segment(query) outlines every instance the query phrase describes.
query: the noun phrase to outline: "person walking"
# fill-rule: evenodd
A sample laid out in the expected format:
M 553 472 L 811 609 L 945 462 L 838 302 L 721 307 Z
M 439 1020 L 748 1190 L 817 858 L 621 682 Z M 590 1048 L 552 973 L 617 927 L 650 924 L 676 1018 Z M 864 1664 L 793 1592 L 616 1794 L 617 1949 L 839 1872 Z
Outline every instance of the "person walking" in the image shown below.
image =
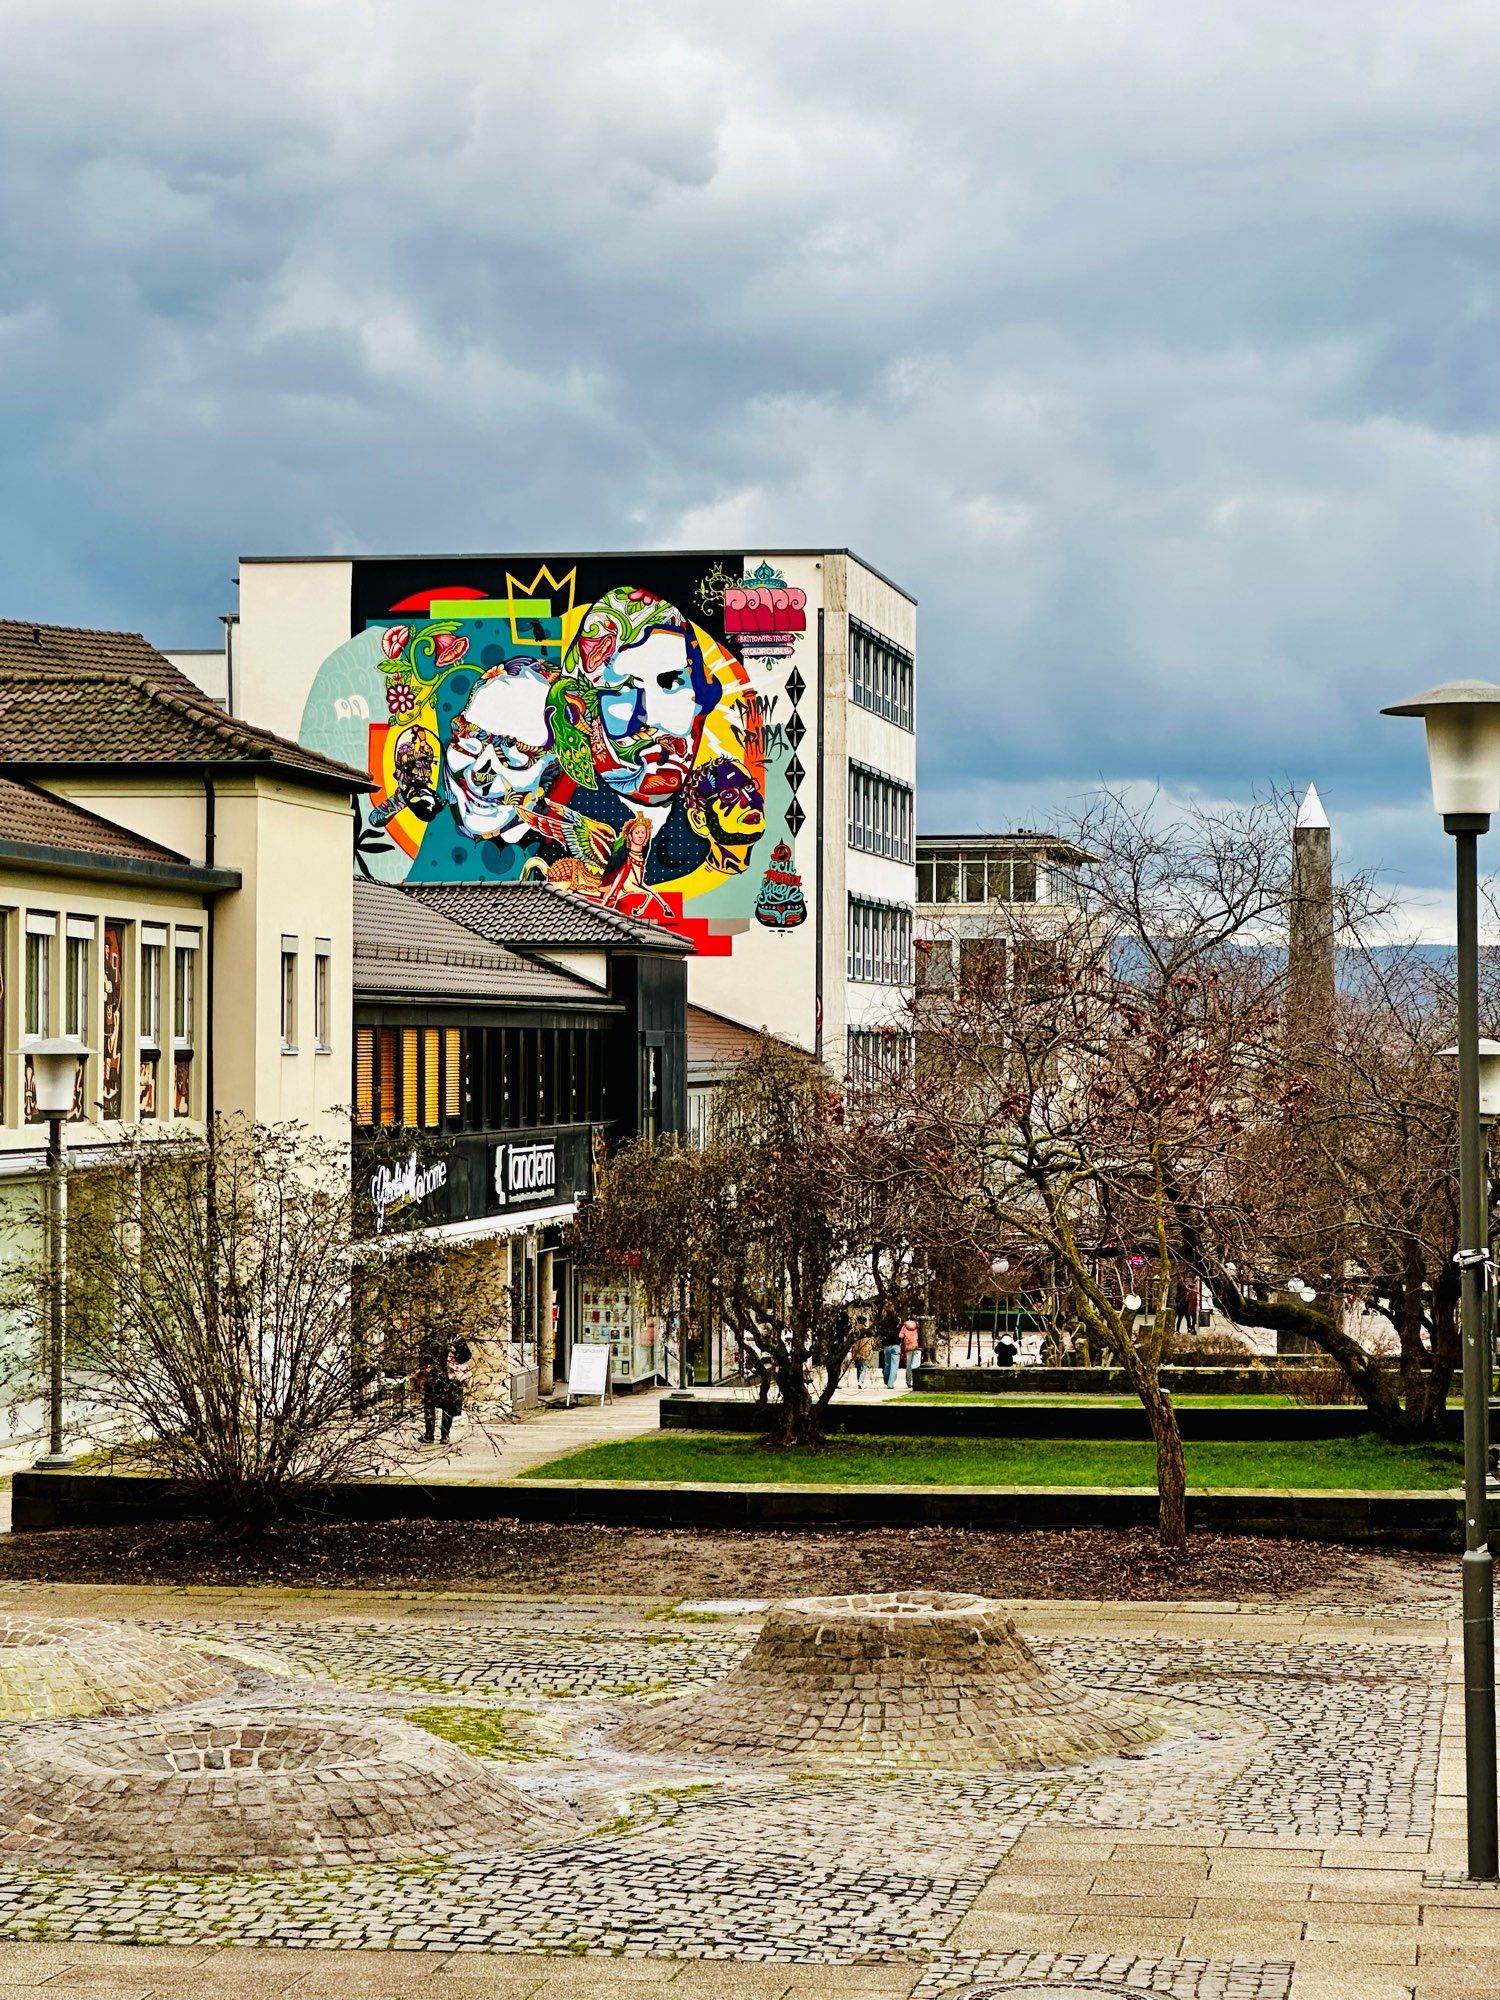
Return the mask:
M 423 1372 L 424 1443 L 433 1443 L 441 1417 L 440 1442 L 449 1443 L 453 1419 L 463 1413 L 465 1393 L 472 1374 L 472 1354 L 467 1342 L 461 1338 L 443 1344 L 441 1352 L 431 1356 Z
M 872 1366 L 874 1355 L 874 1344 L 868 1332 L 861 1328 L 856 1334 L 851 1344 L 850 1355 L 855 1371 L 857 1389 L 863 1389 Z
M 883 1383 L 888 1390 L 895 1388 L 900 1367 L 902 1351 L 900 1331 L 891 1314 L 886 1320 L 880 1350 Z
M 899 1334 L 900 1357 L 904 1364 L 908 1391 L 915 1388 L 915 1371 L 920 1359 L 920 1330 L 917 1320 L 909 1317 L 902 1322 Z

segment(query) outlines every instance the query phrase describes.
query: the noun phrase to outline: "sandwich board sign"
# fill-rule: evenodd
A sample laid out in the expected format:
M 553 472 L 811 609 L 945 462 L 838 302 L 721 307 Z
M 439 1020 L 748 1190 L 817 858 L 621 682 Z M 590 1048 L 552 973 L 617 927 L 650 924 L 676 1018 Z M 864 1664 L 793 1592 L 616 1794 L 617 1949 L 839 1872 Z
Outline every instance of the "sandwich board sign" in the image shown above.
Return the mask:
M 576 1396 L 597 1396 L 602 1403 L 608 1392 L 609 1367 L 612 1350 L 609 1342 L 575 1342 L 570 1350 L 566 1401 L 569 1405 Z

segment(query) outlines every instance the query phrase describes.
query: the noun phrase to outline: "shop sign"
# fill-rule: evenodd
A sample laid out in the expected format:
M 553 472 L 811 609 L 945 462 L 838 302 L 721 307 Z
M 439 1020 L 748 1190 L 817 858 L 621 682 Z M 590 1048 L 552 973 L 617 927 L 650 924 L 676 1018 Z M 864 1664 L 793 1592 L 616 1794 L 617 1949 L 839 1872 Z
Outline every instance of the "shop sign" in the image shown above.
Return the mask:
M 447 1185 L 448 1167 L 446 1161 L 421 1162 L 414 1150 L 404 1162 L 392 1166 L 382 1163 L 375 1168 L 371 1177 L 369 1192 L 375 1216 L 377 1234 L 383 1230 L 388 1210 L 394 1208 L 421 1204 L 429 1194 Z
M 556 1196 L 557 1180 L 556 1145 L 554 1141 L 520 1143 L 507 1141 L 496 1146 L 494 1176 L 495 1197 L 499 1207 L 534 1205 Z

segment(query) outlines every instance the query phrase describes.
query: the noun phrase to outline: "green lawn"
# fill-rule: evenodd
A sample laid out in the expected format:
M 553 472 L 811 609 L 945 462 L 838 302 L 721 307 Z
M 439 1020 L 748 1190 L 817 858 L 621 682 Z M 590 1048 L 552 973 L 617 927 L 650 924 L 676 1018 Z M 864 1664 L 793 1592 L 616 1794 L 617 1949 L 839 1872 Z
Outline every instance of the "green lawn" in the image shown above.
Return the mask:
M 1148 1442 L 1105 1441 L 842 1436 L 819 1448 L 775 1449 L 752 1437 L 674 1431 L 584 1448 L 521 1474 L 529 1479 L 868 1485 L 1079 1486 L 1118 1487 L 1154 1485 L 1154 1454 Z M 1401 1447 L 1365 1436 L 1303 1444 L 1210 1442 L 1185 1446 L 1189 1484 L 1198 1487 L 1300 1488 L 1382 1490 L 1443 1489 L 1461 1484 L 1462 1460 L 1459 1446 Z

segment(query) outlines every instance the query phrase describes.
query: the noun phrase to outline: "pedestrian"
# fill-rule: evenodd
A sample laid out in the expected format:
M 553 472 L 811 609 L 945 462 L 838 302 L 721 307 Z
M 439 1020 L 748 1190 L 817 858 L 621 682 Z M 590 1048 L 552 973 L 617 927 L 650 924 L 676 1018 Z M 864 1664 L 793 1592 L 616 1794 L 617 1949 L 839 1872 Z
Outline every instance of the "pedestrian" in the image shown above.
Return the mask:
M 1003 1368 L 1016 1366 L 1017 1357 L 1017 1346 L 1013 1335 L 1009 1329 L 1003 1329 L 996 1338 L 995 1357 L 997 1365 Z
M 439 1351 L 431 1352 L 423 1369 L 424 1443 L 433 1443 L 441 1417 L 440 1440 L 449 1443 L 453 1419 L 463 1413 L 465 1392 L 471 1378 L 472 1353 L 466 1341 L 460 1337 L 450 1342 L 444 1340 Z
M 880 1351 L 883 1383 L 887 1389 L 895 1389 L 901 1362 L 902 1350 L 900 1331 L 891 1314 L 887 1313 Z
M 1180 1334 L 1190 1334 L 1196 1330 L 1199 1315 L 1200 1291 L 1196 1278 L 1190 1276 L 1179 1281 L 1176 1288 L 1175 1311 L 1175 1331 Z
M 872 1366 L 874 1355 L 874 1346 L 872 1338 L 866 1330 L 862 1329 L 854 1336 L 849 1353 L 855 1369 L 857 1389 L 863 1389 Z
M 920 1332 L 917 1320 L 909 1317 L 902 1322 L 899 1335 L 900 1354 L 905 1366 L 907 1389 L 915 1388 L 915 1371 L 920 1359 Z

